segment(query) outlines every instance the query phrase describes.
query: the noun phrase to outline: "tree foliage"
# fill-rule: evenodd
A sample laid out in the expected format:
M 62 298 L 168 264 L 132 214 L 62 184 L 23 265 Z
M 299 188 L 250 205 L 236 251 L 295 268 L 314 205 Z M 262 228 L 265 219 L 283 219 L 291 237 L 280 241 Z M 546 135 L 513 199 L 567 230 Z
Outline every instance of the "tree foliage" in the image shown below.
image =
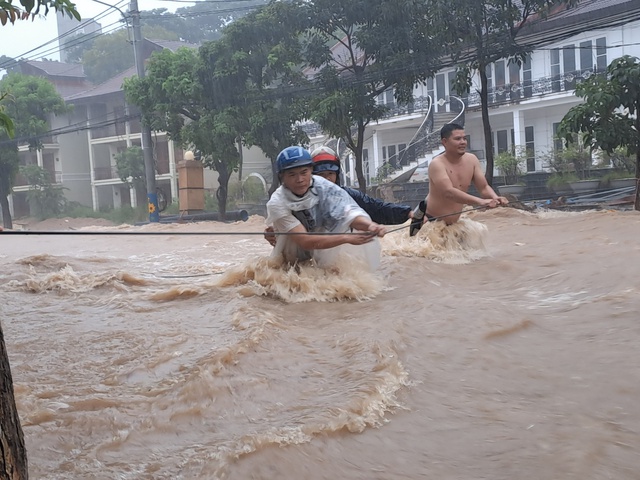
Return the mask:
M 46 16 L 52 8 L 55 12 L 61 12 L 66 15 L 77 20 L 81 19 L 74 3 L 69 0 L 19 0 L 17 3 L 12 0 L 0 0 L 0 23 L 4 26 L 8 22 L 13 23 L 17 20 L 23 20 L 32 19 L 41 14 Z
M 82 61 L 87 78 L 95 83 L 101 83 L 134 66 L 135 60 L 133 47 L 130 34 L 126 29 L 120 29 L 112 33 L 99 36 L 90 42 L 92 46 L 82 53 Z M 146 27 L 142 27 L 142 35 L 146 38 L 157 40 L 177 40 L 176 34 L 159 27 Z
M 303 87 L 306 82 L 300 71 L 301 55 L 299 10 L 300 4 L 296 2 L 271 4 L 229 25 L 225 30 L 222 39 L 203 45 L 200 51 L 201 63 L 200 80 L 203 86 L 209 109 L 232 109 L 238 115 L 234 122 L 237 129 L 237 138 L 242 139 L 245 145 L 258 146 L 271 161 L 272 173 L 271 193 L 279 184 L 274 163 L 279 152 L 287 146 L 305 144 L 309 139 L 298 123 L 305 118 L 305 99 L 297 96 L 281 94 L 286 89 L 290 91 Z
M 576 133 L 581 133 L 584 143 L 593 149 L 600 149 L 611 155 L 620 147 L 626 149 L 627 154 L 636 156 L 636 178 L 640 183 L 640 59 L 628 55 L 613 60 L 608 67 L 605 75 L 593 76 L 576 86 L 576 95 L 584 98 L 584 102 L 570 109 L 563 119 L 558 130 L 558 135 L 570 142 L 574 140 Z M 636 188 L 635 209 L 640 211 L 640 189 Z
M 310 18 L 305 62 L 314 70 L 314 80 L 318 88 L 310 100 L 310 116 L 331 136 L 344 140 L 355 157 L 355 168 L 360 190 L 366 191 L 367 183 L 363 168 L 364 133 L 367 125 L 382 118 L 387 108 L 377 102 L 377 97 L 387 89 L 393 88 L 396 99 L 401 103 L 409 103 L 412 99 L 413 86 L 433 73 L 431 66 L 436 58 L 431 36 L 424 35 L 424 25 L 428 10 L 424 2 L 406 1 L 389 2 L 384 0 L 357 0 L 346 3 L 338 0 L 314 0 L 307 3 L 308 13 L 304 16 Z
M 195 44 L 218 39 L 224 27 L 234 22 L 258 6 L 266 4 L 268 0 L 246 0 L 223 2 L 210 2 L 205 0 L 194 3 L 196 5 L 179 8 L 173 13 L 164 8 L 154 9 L 143 13 L 145 24 L 149 26 L 158 26 L 174 33 L 183 41 Z
M 519 1 L 507 0 L 433 0 L 430 4 L 435 20 L 430 24 L 434 29 L 432 33 L 441 39 L 441 43 L 459 65 L 453 87 L 460 94 L 468 93 L 473 85 L 473 77 L 477 74 L 480 80 L 479 96 L 480 96 L 486 159 L 486 177 L 489 184 L 493 183 L 494 155 L 491 127 L 488 106 L 488 85 L 487 68 L 496 61 L 506 59 L 522 64 L 533 47 L 519 42 L 515 38 L 531 19 L 544 17 L 552 7 L 558 5 L 558 0 L 523 0 Z M 563 4 L 571 5 L 577 0 L 561 0 Z M 460 18 L 466 19 L 461 23 Z
M 148 62 L 146 76 L 142 79 L 136 77 L 125 80 L 125 89 L 127 100 L 141 109 L 143 120 L 152 130 L 167 132 L 171 139 L 184 146 L 190 146 L 201 153 L 204 164 L 218 172 L 220 188 L 218 196 L 221 217 L 226 213 L 226 196 L 228 181 L 232 172 L 238 168 L 240 155 L 234 144 L 238 134 L 236 122 L 237 117 L 231 109 L 209 109 L 199 78 L 200 59 L 195 49 L 181 48 L 174 52 L 166 50 L 155 53 Z
M 146 197 L 146 191 L 145 169 L 143 151 L 141 147 L 137 146 L 132 146 L 123 151 L 117 153 L 115 157 L 117 173 L 122 182 L 133 186 L 137 195 L 138 204 L 143 204 Z
M 0 90 L 7 93 L 0 102 L 5 114 L 12 120 L 15 128 L 15 138 L 11 139 L 6 132 L 0 131 L 0 203 L 2 210 L 4 226 L 11 229 L 12 224 L 7 197 L 11 192 L 18 169 L 18 157 L 17 153 L 19 143 L 27 143 L 31 149 L 40 149 L 42 145 L 41 135 L 49 130 L 48 123 L 50 115 L 66 113 L 69 108 L 49 81 L 39 77 L 29 76 L 16 73 L 11 73 L 0 80 Z
M 20 168 L 21 173 L 25 176 L 29 185 L 27 196 L 30 205 L 33 209 L 31 214 L 42 219 L 52 217 L 63 213 L 67 205 L 66 197 L 64 195 L 64 188 L 56 185 L 51 182 L 50 172 L 37 165 L 29 165 Z

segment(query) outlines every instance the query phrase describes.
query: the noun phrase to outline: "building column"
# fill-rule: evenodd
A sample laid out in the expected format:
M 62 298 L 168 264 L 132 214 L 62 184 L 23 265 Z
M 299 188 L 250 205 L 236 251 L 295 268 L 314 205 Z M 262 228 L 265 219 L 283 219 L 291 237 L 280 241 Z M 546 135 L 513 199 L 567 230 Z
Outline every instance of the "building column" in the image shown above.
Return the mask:
M 125 139 L 127 148 L 130 148 L 132 145 L 131 138 L 131 134 L 130 121 L 126 119 L 125 126 Z M 130 109 L 128 104 L 125 104 L 125 114 L 128 118 L 130 114 Z
M 168 148 L 169 157 L 170 179 L 170 197 L 169 201 L 173 202 L 173 199 L 178 197 L 178 189 L 176 169 L 175 146 L 173 141 L 169 139 L 167 144 Z
M 40 168 L 44 168 L 43 162 L 43 158 L 42 149 L 38 149 L 37 151 L 36 149 L 37 164 Z
M 97 188 L 95 185 L 95 173 L 93 155 L 93 147 L 91 133 L 91 129 L 89 128 L 87 130 L 87 137 L 89 157 L 90 171 L 90 180 L 92 195 L 92 203 L 94 211 L 98 211 L 99 207 L 98 198 Z M 90 127 L 90 123 L 88 120 L 86 127 Z
M 514 144 L 513 147 L 515 147 L 517 153 L 519 147 L 524 150 L 526 146 L 525 135 L 524 113 L 516 109 L 513 113 Z
M 13 201 L 13 194 L 8 195 L 9 211 L 12 217 L 12 219 L 15 215 Z
M 129 183 L 130 195 L 130 199 L 131 207 L 135 209 L 137 206 L 137 199 L 136 190 L 132 182 L 130 185 Z
M 368 178 L 367 179 L 367 183 L 371 177 L 375 177 L 377 173 L 378 168 L 380 167 L 379 158 L 379 141 L 377 131 L 374 130 L 372 138 L 373 144 L 373 149 L 372 156 L 370 156 L 370 160 L 369 165 L 370 165 Z M 370 161 L 373 160 L 373 163 Z M 373 168 L 370 167 L 373 166 Z

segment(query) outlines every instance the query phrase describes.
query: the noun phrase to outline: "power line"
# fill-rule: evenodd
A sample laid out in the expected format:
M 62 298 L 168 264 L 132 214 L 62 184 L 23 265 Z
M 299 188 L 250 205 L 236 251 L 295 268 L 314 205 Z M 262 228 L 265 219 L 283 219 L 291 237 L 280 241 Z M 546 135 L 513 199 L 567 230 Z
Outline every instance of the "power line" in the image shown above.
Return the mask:
M 258 8 L 263 5 L 255 5 L 255 6 L 210 10 L 199 12 L 191 12 L 178 14 L 174 13 L 152 14 L 145 14 L 145 10 L 141 12 L 141 19 L 149 19 L 154 20 L 176 18 L 191 18 L 205 16 L 211 16 L 248 11 Z M 71 45 L 67 44 L 63 44 L 58 47 L 54 47 L 42 53 L 38 51 L 47 45 L 62 39 L 81 29 L 84 24 L 80 26 L 76 27 L 70 31 L 44 43 L 41 45 L 22 54 L 18 60 L 32 60 L 47 55 L 51 55 L 73 47 L 78 45 L 82 42 Z M 103 31 L 95 35 L 93 39 L 112 33 L 119 28 L 114 28 L 107 32 Z M 0 69 L 4 69 L 12 64 L 9 60 L 7 62 L 0 64 Z M 103 28 L 107 28 L 116 24 L 120 24 L 123 20 L 119 20 Z M 105 16 L 111 13 L 109 8 L 100 15 Z M 23 57 L 31 52 L 39 52 L 29 57 Z M 127 0 L 121 0 L 117 5 Z M 256 1 L 254 0 L 239 0 L 242 1 Z M 220 1 L 220 3 L 229 3 Z
M 80 30 L 86 26 L 89 22 L 89 20 L 85 21 L 87 22 L 82 22 L 77 26 L 73 28 L 67 32 L 52 39 L 46 42 L 41 45 L 30 50 L 20 55 L 20 59 L 25 59 L 27 60 L 39 57 L 43 55 L 35 55 L 31 58 L 28 57 L 24 58 L 28 54 L 35 52 L 44 47 L 54 42 L 57 42 L 62 39 Z M 97 20 L 102 18 L 110 13 L 110 9 L 106 9 L 106 10 L 100 13 L 95 17 L 91 20 Z M 11 62 L 5 62 L 4 64 L 0 64 L 0 69 L 5 69 Z M 126 2 L 126 0 L 120 0 L 116 5 Z

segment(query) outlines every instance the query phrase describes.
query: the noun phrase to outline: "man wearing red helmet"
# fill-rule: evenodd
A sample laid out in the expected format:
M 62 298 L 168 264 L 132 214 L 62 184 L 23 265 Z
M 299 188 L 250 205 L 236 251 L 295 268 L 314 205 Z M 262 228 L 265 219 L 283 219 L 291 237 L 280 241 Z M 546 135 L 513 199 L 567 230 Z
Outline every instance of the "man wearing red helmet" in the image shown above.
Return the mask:
M 343 186 L 342 187 L 371 218 L 375 222 L 386 225 L 401 224 L 413 217 L 411 207 L 406 205 L 390 203 L 369 196 L 356 189 Z M 311 154 L 313 161 L 313 174 L 320 176 L 340 186 L 341 163 L 340 160 L 332 149 L 328 147 L 323 146 L 314 150 Z
M 287 262 L 292 263 L 313 258 L 320 264 L 326 259 L 330 259 L 334 255 L 317 253 L 347 244 L 361 246 L 372 242 L 376 236 L 382 237 L 386 232 L 384 227 L 372 221 L 365 211 L 359 207 L 351 197 L 339 187 L 323 178 L 312 176 L 313 162 L 309 152 L 301 147 L 293 146 L 285 149 L 277 156 L 276 165 L 281 184 L 267 203 L 267 223 L 276 234 L 281 233 L 288 234 L 279 238 L 275 245 L 274 255 L 282 255 Z M 314 233 L 329 233 L 332 235 L 318 235 Z M 352 234 L 351 229 L 357 231 Z

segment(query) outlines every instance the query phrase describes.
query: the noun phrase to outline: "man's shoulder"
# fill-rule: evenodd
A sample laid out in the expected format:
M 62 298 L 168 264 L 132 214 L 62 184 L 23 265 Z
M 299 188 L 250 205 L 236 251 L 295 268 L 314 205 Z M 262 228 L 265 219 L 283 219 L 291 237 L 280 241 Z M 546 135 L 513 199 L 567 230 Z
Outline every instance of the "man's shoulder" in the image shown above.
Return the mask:
M 474 162 L 472 163 L 479 162 L 479 161 L 478 157 L 474 154 L 470 152 L 465 152 L 464 156 L 463 154 L 463 159 L 468 162 Z
M 282 192 L 283 186 L 279 186 L 273 193 L 270 198 L 266 203 L 267 207 L 271 205 L 277 204 L 282 202 Z

